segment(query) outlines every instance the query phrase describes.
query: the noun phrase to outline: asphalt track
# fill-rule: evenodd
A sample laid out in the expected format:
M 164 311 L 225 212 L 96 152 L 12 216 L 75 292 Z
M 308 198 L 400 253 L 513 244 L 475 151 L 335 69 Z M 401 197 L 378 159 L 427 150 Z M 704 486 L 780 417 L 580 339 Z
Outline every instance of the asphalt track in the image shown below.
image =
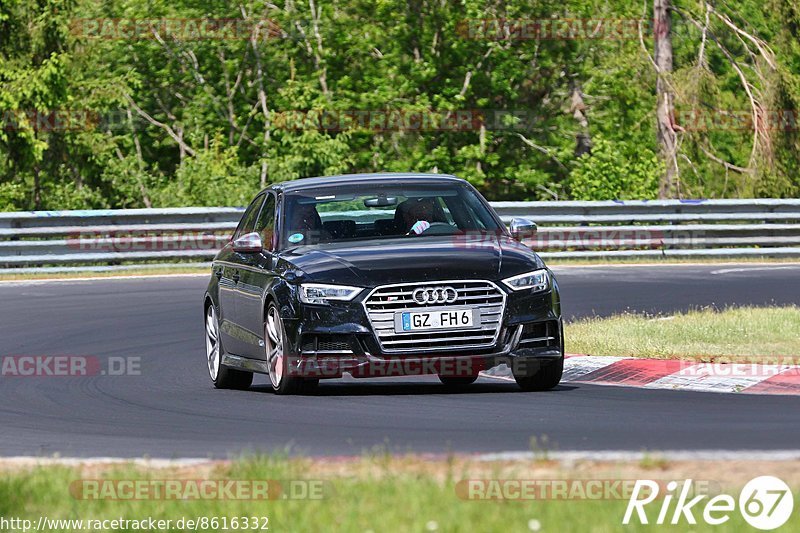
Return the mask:
M 433 377 L 368 380 L 342 379 L 323 383 L 315 396 L 279 397 L 269 393 L 264 376 L 258 376 L 252 389 L 245 392 L 213 390 L 205 369 L 200 297 L 207 280 L 199 277 L 154 278 L 33 283 L 0 283 L 0 355 L 83 355 L 105 360 L 110 357 L 140 357 L 141 375 L 76 377 L 0 377 L 0 455 L 37 455 L 139 457 L 228 457 L 242 452 L 283 450 L 316 455 L 350 455 L 373 449 L 421 452 L 498 452 L 530 449 L 531 437 L 545 438 L 551 450 L 744 450 L 795 449 L 800 441 L 800 398 L 681 392 L 569 384 L 547 393 L 521 393 L 514 384 L 484 378 L 464 391 L 447 390 Z M 741 304 L 800 303 L 800 265 L 739 265 L 611 267 L 576 267 L 557 269 L 566 316 L 605 315 L 626 310 L 665 313 L 699 306 Z

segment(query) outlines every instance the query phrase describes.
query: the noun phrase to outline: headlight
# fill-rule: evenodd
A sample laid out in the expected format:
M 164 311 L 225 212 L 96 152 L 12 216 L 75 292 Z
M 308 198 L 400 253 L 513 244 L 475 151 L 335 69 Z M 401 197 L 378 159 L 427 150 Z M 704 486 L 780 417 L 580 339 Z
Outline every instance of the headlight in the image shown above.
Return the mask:
M 322 284 L 307 283 L 300 285 L 300 299 L 303 303 L 312 304 L 325 304 L 331 301 L 349 301 L 356 297 L 363 289 L 358 287 Z
M 515 276 L 502 280 L 505 285 L 515 291 L 527 289 L 532 289 L 532 292 L 541 292 L 550 288 L 550 277 L 547 269 L 541 269 L 535 271 Z

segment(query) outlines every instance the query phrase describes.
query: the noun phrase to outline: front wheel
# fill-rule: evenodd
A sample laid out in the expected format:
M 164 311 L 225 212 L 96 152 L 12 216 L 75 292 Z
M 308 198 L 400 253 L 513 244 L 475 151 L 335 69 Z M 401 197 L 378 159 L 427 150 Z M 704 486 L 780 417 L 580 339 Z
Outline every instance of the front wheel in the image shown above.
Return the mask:
M 318 380 L 306 379 L 290 375 L 290 362 L 287 353 L 286 337 L 282 319 L 275 303 L 271 303 L 268 308 L 264 329 L 266 357 L 269 376 L 273 391 L 277 394 L 295 394 L 303 392 L 310 392 L 318 384 Z
M 521 365 L 513 371 L 515 380 L 520 387 L 525 391 L 542 391 L 549 390 L 557 386 L 561 380 L 563 372 L 564 359 L 563 355 L 556 360 L 549 362 L 542 362 L 540 367 L 532 374 L 525 364 Z
M 235 370 L 222 365 L 222 356 L 224 352 L 221 345 L 219 331 L 219 325 L 215 309 L 213 304 L 209 304 L 206 310 L 206 314 L 205 318 L 207 365 L 210 377 L 215 387 L 221 389 L 234 389 L 243 390 L 249 388 L 252 383 L 253 378 L 253 374 L 250 372 Z

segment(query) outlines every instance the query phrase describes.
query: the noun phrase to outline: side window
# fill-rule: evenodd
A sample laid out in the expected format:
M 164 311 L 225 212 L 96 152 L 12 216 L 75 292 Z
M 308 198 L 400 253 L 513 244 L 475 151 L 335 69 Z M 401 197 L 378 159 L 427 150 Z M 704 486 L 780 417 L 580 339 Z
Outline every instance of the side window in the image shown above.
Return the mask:
M 255 231 L 259 232 L 260 235 L 265 248 L 270 250 L 272 247 L 274 230 L 275 228 L 275 197 L 271 194 L 267 194 L 265 203 L 262 208 L 255 227 Z
M 471 205 L 467 205 L 466 208 L 468 212 L 468 216 L 479 229 L 484 230 L 486 229 L 486 225 L 484 222 Z
M 255 223 L 259 213 L 261 205 L 264 200 L 264 194 L 257 196 L 246 210 L 234 234 L 233 238 L 234 240 L 246 234 L 254 231 Z

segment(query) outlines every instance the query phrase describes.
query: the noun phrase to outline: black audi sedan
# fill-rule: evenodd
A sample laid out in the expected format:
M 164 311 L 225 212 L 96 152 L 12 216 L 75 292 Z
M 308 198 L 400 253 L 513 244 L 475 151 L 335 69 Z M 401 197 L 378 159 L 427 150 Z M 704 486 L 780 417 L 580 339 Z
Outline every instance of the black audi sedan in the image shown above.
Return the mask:
M 537 254 L 520 242 L 536 228 L 535 223 L 514 218 L 509 231 L 485 199 L 466 181 L 444 174 L 350 174 L 346 175 L 303 179 L 274 185 L 260 192 L 246 209 L 230 241 L 215 257 L 204 303 L 207 361 L 210 377 L 217 388 L 248 388 L 255 372 L 267 374 L 276 394 L 307 392 L 322 379 L 341 377 L 344 372 L 356 377 L 436 374 L 446 386 L 465 386 L 475 381 L 479 373 L 502 364 L 524 391 L 555 388 L 562 376 L 564 356 L 560 300 L 556 279 Z

